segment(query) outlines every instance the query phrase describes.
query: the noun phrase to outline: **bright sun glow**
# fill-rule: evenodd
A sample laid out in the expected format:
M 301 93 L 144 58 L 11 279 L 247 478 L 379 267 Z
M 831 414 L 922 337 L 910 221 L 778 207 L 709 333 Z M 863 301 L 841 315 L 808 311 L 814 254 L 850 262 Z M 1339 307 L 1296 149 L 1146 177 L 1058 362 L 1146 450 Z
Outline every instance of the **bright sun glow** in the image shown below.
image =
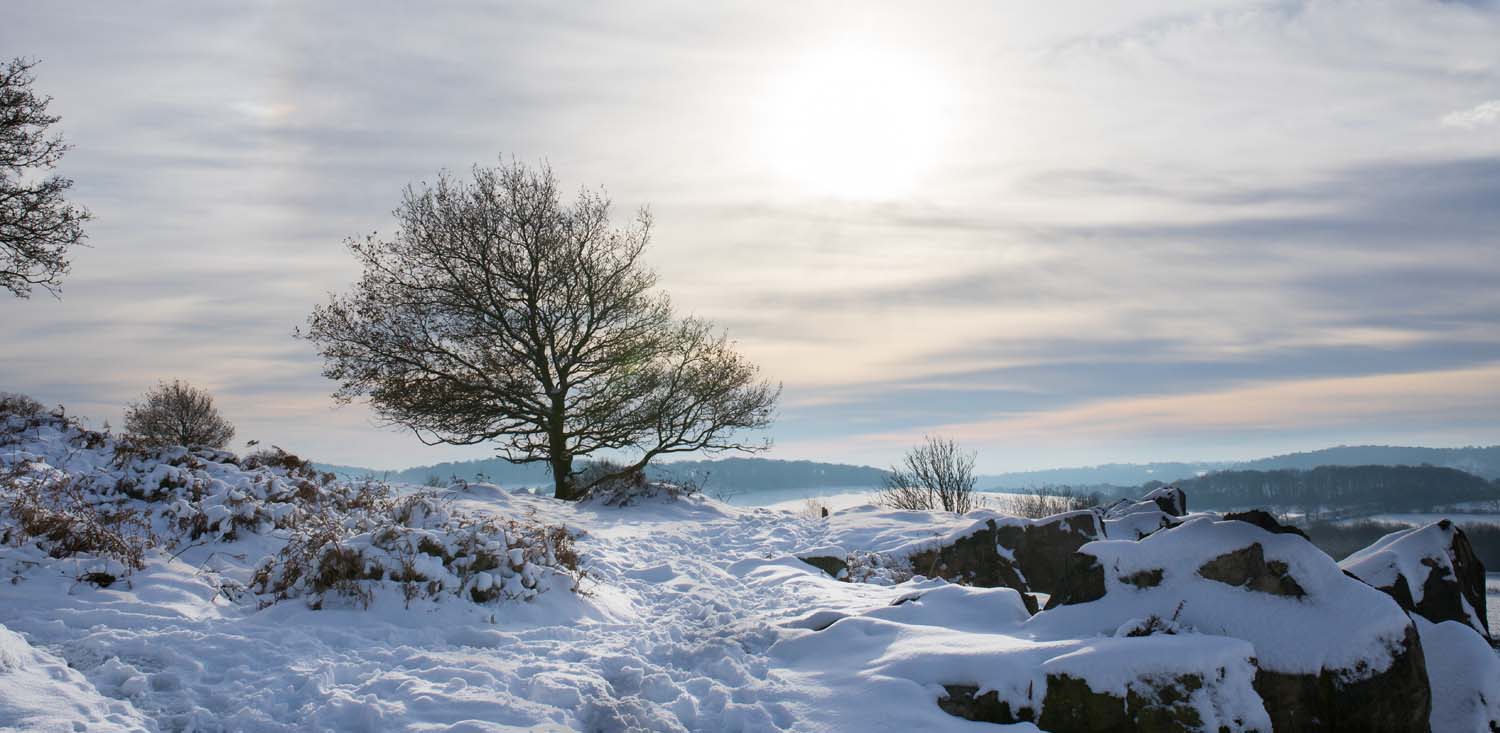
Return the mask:
M 868 47 L 847 44 L 811 54 L 792 67 L 773 89 L 767 110 L 765 154 L 777 174 L 813 194 L 862 199 L 895 197 L 909 192 L 920 178 L 935 165 L 947 126 L 945 111 L 947 96 L 943 76 L 916 58 Z

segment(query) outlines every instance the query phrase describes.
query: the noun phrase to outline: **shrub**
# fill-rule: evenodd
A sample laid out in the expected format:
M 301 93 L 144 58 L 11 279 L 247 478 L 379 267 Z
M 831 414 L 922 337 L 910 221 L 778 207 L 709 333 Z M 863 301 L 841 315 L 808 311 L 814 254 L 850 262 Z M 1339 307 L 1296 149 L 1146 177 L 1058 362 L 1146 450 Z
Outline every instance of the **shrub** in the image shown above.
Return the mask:
M 397 588 L 407 604 L 418 598 L 463 597 L 477 603 L 531 598 L 548 589 L 555 577 L 574 589 L 581 574 L 572 536 L 562 527 L 454 513 L 430 494 L 398 496 L 378 491 L 351 498 L 343 510 L 331 504 L 294 530 L 284 549 L 258 567 L 252 580 L 252 589 L 269 597 L 265 602 L 301 597 L 316 609 L 334 597 L 368 607 L 381 587 Z
M 976 454 L 961 452 L 953 440 L 928 436 L 922 445 L 915 447 L 906 454 L 902 465 L 892 468 L 883 488 L 877 495 L 877 502 L 890 508 L 906 510 L 941 510 L 964 514 L 975 507 L 974 489 L 976 480 L 973 470 Z
M 625 465 L 606 460 L 597 460 L 591 462 L 579 475 L 579 485 L 590 486 L 587 498 L 607 506 L 628 506 L 646 498 L 660 497 L 673 500 L 686 496 L 698 494 L 702 488 L 701 481 L 690 478 L 682 482 L 666 481 L 649 481 L 642 469 L 627 470 Z
M 1101 505 L 1103 498 L 1098 492 L 1084 492 L 1068 487 L 1052 487 L 1048 488 L 1033 489 L 997 498 L 996 502 L 1000 510 L 1017 517 L 1036 519 L 1043 518 L 1066 512 L 1095 507 Z
M 94 503 L 78 483 L 61 474 L 36 471 L 23 464 L 7 468 L 0 477 L 0 506 L 11 521 L 0 529 L 0 544 L 20 547 L 30 542 L 54 558 L 68 558 L 85 555 L 116 561 L 129 570 L 144 568 L 144 552 L 157 542 L 141 512 L 124 507 L 106 508 Z
M 174 379 L 170 384 L 164 382 L 146 393 L 141 401 L 128 406 L 125 415 L 125 430 L 143 444 L 151 446 L 205 446 L 223 449 L 235 435 L 235 429 L 215 408 L 210 394 L 204 390 Z

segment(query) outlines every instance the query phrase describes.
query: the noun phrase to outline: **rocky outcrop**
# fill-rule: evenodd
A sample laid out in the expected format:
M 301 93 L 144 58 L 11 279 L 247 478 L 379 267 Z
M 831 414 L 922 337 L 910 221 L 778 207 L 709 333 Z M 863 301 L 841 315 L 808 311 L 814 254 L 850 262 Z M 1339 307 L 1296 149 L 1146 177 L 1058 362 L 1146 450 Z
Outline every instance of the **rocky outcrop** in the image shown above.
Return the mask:
M 955 539 L 909 554 L 909 560 L 913 573 L 981 587 L 1010 587 L 1025 594 L 1029 592 L 1052 593 L 1069 572 L 1069 560 L 1074 551 L 1091 541 L 1102 538 L 1102 526 L 1096 512 L 1080 510 L 1038 520 L 988 520 Z
M 1405 610 L 1418 614 L 1435 623 L 1450 620 L 1466 624 L 1488 639 L 1492 638 L 1488 623 L 1485 590 L 1485 570 L 1461 528 L 1446 519 L 1425 526 L 1403 530 L 1387 535 L 1370 546 L 1351 555 L 1339 564 L 1347 573 L 1388 594 Z
M 995 544 L 1009 551 L 1031 590 L 1042 593 L 1053 593 L 1068 571 L 1068 562 L 1071 554 L 1087 543 L 1105 537 L 1098 513 L 1088 510 L 1079 510 L 1021 524 L 1005 524 L 996 528 Z
M 1300 529 L 1295 527 L 1281 524 L 1272 514 L 1263 510 L 1250 510 L 1243 512 L 1233 512 L 1225 514 L 1223 518 L 1230 521 L 1239 521 L 1249 523 L 1262 529 L 1277 534 L 1294 534 L 1308 539 L 1307 535 Z
M 1431 693 L 1423 650 L 1414 627 L 1409 627 L 1404 640 L 1393 652 L 1390 666 L 1363 679 L 1347 680 L 1343 671 L 1325 670 L 1317 674 L 1291 674 L 1262 669 L 1256 673 L 1255 687 L 1271 717 L 1275 731 L 1400 732 L 1430 731 Z
M 1104 571 L 1097 558 L 1092 555 L 1076 551 L 1068 559 L 1065 571 L 1046 604 L 1046 608 L 1050 609 L 1065 605 L 1088 603 L 1103 598 L 1106 592 L 1105 586 Z
M 1044 635 L 1049 628 L 1115 624 L 1120 628 L 1162 628 L 1243 638 L 1256 646 L 1255 688 L 1277 731 L 1426 730 L 1432 699 L 1421 643 L 1408 617 L 1389 599 L 1342 573 L 1334 562 L 1303 538 L 1260 528 L 1258 523 L 1197 517 L 1140 541 L 1108 540 L 1083 547 L 1070 560 L 1067 579 L 1052 596 L 1045 611 L 1030 622 Z M 1131 711 L 1129 701 L 1111 701 L 1108 714 L 1084 697 L 1074 702 L 1091 705 L 1088 719 L 1105 721 L 1097 728 L 1071 724 L 1049 728 L 1045 705 L 1037 723 L 1046 730 L 1142 730 L 1115 726 L 1118 710 Z M 1189 722 L 1173 717 L 1174 725 Z
M 1023 722 L 1034 722 L 1036 713 L 1029 707 L 1019 707 L 1013 710 L 1010 701 L 1001 699 L 998 693 L 992 690 L 982 693 L 977 685 L 944 685 L 945 695 L 938 700 L 939 707 L 950 714 L 967 720 L 1008 725 Z
M 1144 733 L 1194 733 L 1204 730 L 1204 722 L 1195 707 L 1189 704 L 1189 697 L 1205 685 L 1201 675 L 1185 674 L 1167 678 L 1144 678 L 1141 684 L 1131 686 L 1124 696 L 1092 690 L 1086 680 L 1064 675 L 1047 675 L 1047 691 L 1038 725 L 1046 731 L 1126 731 Z
M 1179 525 L 1186 514 L 1187 500 L 1185 493 L 1175 486 L 1166 486 L 1154 490 L 1137 500 L 1123 499 L 1103 510 L 1103 516 L 1106 535 L 1113 539 L 1142 539 L 1160 530 Z
M 1197 571 L 1198 575 L 1204 578 L 1262 593 L 1300 598 L 1307 593 L 1289 573 L 1288 563 L 1276 560 L 1266 561 L 1261 543 L 1254 543 L 1246 547 L 1220 555 L 1201 566 Z
M 1014 559 L 1001 554 L 996 538 L 996 520 L 987 520 L 983 527 L 950 542 L 910 555 L 909 560 L 913 572 L 928 577 L 940 577 L 953 582 L 980 587 L 1009 587 L 1025 593 L 1029 590 L 1026 579 L 1018 572 Z

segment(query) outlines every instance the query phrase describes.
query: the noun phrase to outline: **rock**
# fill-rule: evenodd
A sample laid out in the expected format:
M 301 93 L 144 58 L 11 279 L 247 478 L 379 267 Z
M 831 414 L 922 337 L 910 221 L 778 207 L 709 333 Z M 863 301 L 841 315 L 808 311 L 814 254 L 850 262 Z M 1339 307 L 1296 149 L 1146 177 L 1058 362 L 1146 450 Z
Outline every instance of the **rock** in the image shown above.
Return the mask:
M 1048 600 L 1046 610 L 1065 605 L 1088 603 L 1103 598 L 1106 594 L 1104 572 L 1097 558 L 1092 555 L 1076 551 L 1069 559 L 1063 577 Z
M 829 556 L 818 556 L 800 556 L 800 560 L 821 570 L 838 580 L 847 577 L 848 567 L 845 557 Z
M 1040 729 L 1057 733 L 1117 731 L 1123 733 L 1217 733 L 1221 731 L 1269 731 L 1270 720 L 1254 691 L 1253 649 L 1247 642 L 1223 637 L 1191 634 L 1184 636 L 1140 636 L 1093 641 L 1042 661 L 1038 684 L 1022 688 L 993 682 L 987 686 L 943 684 L 946 694 L 937 704 L 948 713 L 972 720 L 1003 724 L 1034 722 Z
M 1325 670 L 1318 674 L 1290 674 L 1261 669 L 1256 674 L 1255 689 L 1265 703 L 1275 731 L 1419 732 L 1430 731 L 1431 694 L 1423 649 L 1413 626 L 1409 629 L 1389 668 L 1362 679 L 1350 681 L 1337 671 Z
M 996 544 L 1010 551 L 1017 566 L 1031 590 L 1043 593 L 1053 593 L 1067 573 L 1071 555 L 1086 543 L 1105 537 L 1100 515 L 1091 510 L 1078 510 L 1024 523 L 1006 524 L 998 526 L 995 536 Z
M 1403 609 L 1418 614 L 1434 623 L 1451 620 L 1466 624 L 1488 639 L 1492 639 L 1488 624 L 1485 589 L 1485 570 L 1461 528 L 1445 519 L 1438 522 L 1392 533 L 1343 560 L 1339 565 L 1349 574 L 1391 596 Z
M 1025 578 L 1018 572 L 1013 558 L 1001 555 L 996 538 L 997 524 L 992 518 L 976 531 L 939 546 L 909 555 L 912 572 L 929 577 L 940 577 L 953 582 L 980 587 L 1010 587 L 1025 595 L 1030 589 Z
M 1146 678 L 1142 684 L 1133 685 L 1124 697 L 1092 690 L 1086 681 L 1065 675 L 1048 675 L 1046 696 L 1038 726 L 1047 731 L 1108 731 L 1154 733 L 1195 733 L 1204 729 L 1202 718 L 1188 700 L 1192 694 L 1203 687 L 1203 679 L 1198 675 L 1187 674 L 1166 679 Z
M 1069 560 L 1074 551 L 1091 541 L 1102 538 L 1103 532 L 1098 514 L 1089 510 L 1079 510 L 1037 520 L 989 519 L 961 535 L 912 553 L 908 556 L 913 573 L 980 587 L 1009 587 L 1026 594 L 1030 592 L 1053 593 L 1067 573 Z
M 1143 502 L 1131 506 L 1138 507 L 1138 511 L 1112 517 L 1108 516 L 1103 520 L 1106 537 L 1114 539 L 1140 540 L 1158 531 L 1176 526 L 1181 523 L 1181 519 L 1155 508 L 1155 503 Z
M 1162 529 L 1178 525 L 1187 513 L 1187 499 L 1184 491 L 1175 486 L 1165 486 L 1153 490 L 1138 500 L 1123 499 L 1103 510 L 1105 533 L 1109 538 L 1128 539 L 1141 539 Z
M 1281 524 L 1275 517 L 1268 512 L 1261 510 L 1250 510 L 1243 512 L 1234 512 L 1223 515 L 1225 520 L 1246 522 L 1254 525 L 1269 532 L 1280 534 L 1295 534 L 1308 540 L 1307 535 L 1301 530 L 1295 527 Z
M 939 707 L 950 714 L 968 720 L 1001 724 L 1011 724 L 1034 721 L 1035 712 L 1025 707 L 1013 711 L 1009 702 L 1000 699 L 998 693 L 992 690 L 979 695 L 979 687 L 971 685 L 944 685 L 946 695 L 938 700 Z
M 1262 546 L 1257 542 L 1246 547 L 1219 556 L 1201 566 L 1197 572 L 1202 577 L 1235 586 L 1244 587 L 1248 590 L 1282 596 L 1303 597 L 1307 593 L 1288 573 L 1288 565 L 1284 562 L 1273 560 L 1269 562 L 1265 560 Z
M 1171 633 L 1202 634 L 1242 639 L 1252 644 L 1255 663 L 1254 687 L 1277 731 L 1426 730 L 1432 699 L 1421 643 L 1410 620 L 1392 598 L 1344 574 L 1333 560 L 1301 537 L 1270 531 L 1245 521 L 1220 521 L 1198 515 L 1139 541 L 1105 540 L 1086 545 L 1070 560 L 1068 580 L 1054 593 L 1045 611 L 1028 621 L 1028 632 L 1043 638 L 1091 633 L 1131 636 L 1131 629 L 1149 628 L 1168 635 L 1167 624 L 1142 623 L 1154 618 L 1171 621 Z M 1050 729 L 1045 714 L 1037 720 L 1043 729 Z M 1181 638 L 1148 633 L 1148 638 Z
M 1171 515 L 1180 517 L 1187 514 L 1187 498 L 1185 492 L 1174 484 L 1153 490 L 1142 497 L 1142 501 L 1150 501 L 1155 503 L 1161 511 Z

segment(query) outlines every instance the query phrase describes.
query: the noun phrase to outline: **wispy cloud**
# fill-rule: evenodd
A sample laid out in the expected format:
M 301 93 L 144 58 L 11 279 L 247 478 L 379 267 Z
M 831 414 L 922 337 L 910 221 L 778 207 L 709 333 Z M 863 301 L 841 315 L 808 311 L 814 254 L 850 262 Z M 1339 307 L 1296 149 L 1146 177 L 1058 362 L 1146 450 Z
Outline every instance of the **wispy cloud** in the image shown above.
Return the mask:
M 1476 129 L 1500 124 L 1500 100 L 1490 100 L 1479 104 L 1471 108 L 1452 112 L 1444 116 L 1441 121 L 1445 126 L 1467 129 Z

